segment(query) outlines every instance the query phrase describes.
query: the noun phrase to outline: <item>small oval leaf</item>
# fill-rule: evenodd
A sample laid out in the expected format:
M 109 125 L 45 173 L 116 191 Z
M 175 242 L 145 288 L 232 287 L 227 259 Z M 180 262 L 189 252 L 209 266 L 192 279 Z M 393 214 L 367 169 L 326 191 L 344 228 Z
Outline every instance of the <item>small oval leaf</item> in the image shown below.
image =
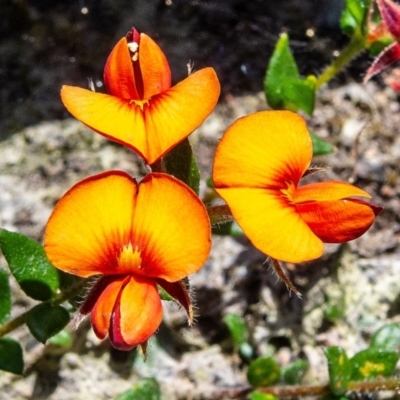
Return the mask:
M 63 329 L 67 325 L 70 320 L 70 316 L 67 310 L 60 306 L 53 306 L 47 303 L 43 303 L 36 306 L 29 311 L 26 318 L 26 323 L 33 336 L 39 341 L 44 343 L 51 337 L 55 335 Z
M 249 394 L 249 400 L 277 400 L 279 399 L 275 396 L 271 394 L 264 393 L 256 391 L 253 392 Z
M 337 346 L 332 346 L 324 348 L 324 352 L 328 362 L 328 367 L 330 382 L 330 386 L 332 391 L 335 395 L 339 396 L 343 394 L 347 391 L 348 384 L 350 380 L 351 376 L 351 367 L 346 352 L 341 348 Z
M 389 377 L 392 375 L 399 357 L 397 352 L 383 350 L 376 348 L 369 348 L 355 354 L 350 360 L 351 370 L 351 379 L 357 381 L 370 380 L 378 378 Z
M 312 142 L 313 152 L 313 156 L 317 156 L 330 154 L 334 152 L 334 146 L 328 142 L 318 137 L 314 132 L 310 132 L 310 134 Z
M 11 295 L 9 283 L 9 276 L 7 272 L 0 270 L 0 324 L 1 324 L 8 320 L 10 316 L 11 308 Z
M 7 231 L 3 229 L 0 232 L 0 247 L 9 265 L 11 272 L 24 292 L 29 296 L 36 300 L 44 301 L 49 299 L 54 293 L 59 286 L 59 275 L 57 269 L 51 264 L 47 258 L 43 248 L 39 243 L 21 234 Z
M 247 325 L 243 318 L 237 314 L 232 313 L 224 316 L 223 320 L 227 326 L 231 336 L 234 347 L 239 348 L 240 345 L 248 341 L 248 332 Z
M 153 378 L 144 378 L 135 383 L 133 388 L 126 391 L 117 396 L 115 400 L 160 400 L 161 396 L 160 388 L 158 382 Z
M 396 351 L 400 353 L 400 323 L 392 323 L 383 326 L 372 336 L 371 341 L 370 348 L 379 348 L 383 350 L 392 351 Z
M 247 378 L 250 384 L 255 387 L 263 387 L 272 385 L 280 381 L 281 374 L 281 370 L 279 365 L 275 359 L 271 357 L 260 357 L 252 362 L 249 367 L 247 373 Z
M 22 349 L 19 343 L 13 339 L 9 338 L 0 338 L 0 370 L 10 372 L 16 374 L 22 374 L 24 365 L 23 358 L 23 354 Z
M 292 385 L 300 384 L 304 376 L 308 369 L 309 365 L 307 361 L 303 360 L 298 360 L 290 364 L 285 368 L 283 369 L 282 374 L 283 381 L 285 384 Z

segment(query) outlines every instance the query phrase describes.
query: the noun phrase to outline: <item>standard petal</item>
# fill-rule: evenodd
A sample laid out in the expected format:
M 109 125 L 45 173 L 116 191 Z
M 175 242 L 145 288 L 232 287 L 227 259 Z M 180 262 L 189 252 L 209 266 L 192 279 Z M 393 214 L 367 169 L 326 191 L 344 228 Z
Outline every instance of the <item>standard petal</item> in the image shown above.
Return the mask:
M 127 100 L 135 99 L 136 100 L 140 99 L 138 92 L 135 85 L 134 73 L 133 69 L 132 60 L 127 46 L 127 42 L 126 38 L 122 38 L 116 45 L 111 52 L 107 60 L 104 70 L 104 81 L 108 94 Z
M 143 97 L 144 100 L 148 99 L 155 95 L 168 90 L 171 86 L 171 73 L 168 62 L 164 54 L 158 45 L 148 36 L 142 33 L 140 36 L 139 53 L 140 70 L 142 75 L 144 92 Z
M 275 188 L 286 188 L 288 182 L 296 185 L 309 166 L 312 155 L 312 146 L 310 137 L 303 119 L 295 113 L 288 111 L 265 111 L 255 113 L 239 119 L 230 126 L 221 139 L 216 151 L 213 169 L 213 178 L 216 188 L 234 187 Z
M 326 181 L 322 182 L 313 183 L 298 187 L 294 192 L 292 200 L 295 204 L 299 203 L 317 201 L 323 201 L 338 200 L 350 197 L 356 197 L 354 196 L 370 198 L 371 196 L 363 190 L 345 182 L 335 181 Z
M 122 276 L 118 276 L 108 283 L 108 284 L 103 290 L 98 298 L 91 311 L 91 316 L 90 316 L 93 329 L 98 338 L 103 339 L 107 336 L 110 326 L 114 308 L 118 297 L 123 287 L 128 281 L 130 277 Z
M 162 318 L 162 307 L 155 281 L 132 275 L 123 289 L 115 307 L 109 332 L 110 336 L 110 340 L 114 347 L 123 350 L 128 350 L 140 344 L 144 343 L 153 335 L 160 325 Z
M 302 219 L 293 204 L 278 190 L 238 188 L 231 189 L 217 189 L 218 193 L 225 199 L 235 219 L 254 246 L 269 256 L 279 260 L 296 263 L 312 260 L 322 255 L 323 251 L 323 244 Z
M 180 181 L 169 175 L 158 173 L 147 174 L 139 186 L 139 191 L 133 221 L 133 236 L 132 243 L 133 247 L 137 246 L 141 252 L 142 264 L 137 273 L 143 276 L 161 278 L 171 282 L 180 280 L 197 271 L 205 262 L 209 254 L 211 241 L 210 236 L 210 224 L 205 207 L 196 194 L 188 187 Z
M 145 116 L 144 114 L 147 139 L 147 160 L 150 165 L 161 157 L 177 144 L 183 140 L 197 128 L 206 119 L 216 106 L 220 92 L 220 87 L 219 82 L 214 70 L 211 68 L 206 68 L 194 73 L 170 89 L 151 98 L 148 103 L 149 107 L 144 108 Z
M 367 231 L 374 221 L 375 217 L 374 209 L 365 202 L 355 201 L 351 199 L 345 199 L 341 200 L 316 202 L 310 203 L 304 203 L 296 205 L 298 211 L 303 219 L 314 233 L 325 243 L 342 243 L 357 238 Z
M 60 200 L 56 206 L 47 224 L 44 239 L 45 250 L 51 262 L 58 268 L 66 272 L 83 277 L 99 274 L 114 274 L 117 267 L 117 258 L 121 251 L 121 246 L 130 243 L 133 210 L 137 188 L 136 182 L 126 173 L 115 171 L 110 171 L 86 179 L 72 187 Z

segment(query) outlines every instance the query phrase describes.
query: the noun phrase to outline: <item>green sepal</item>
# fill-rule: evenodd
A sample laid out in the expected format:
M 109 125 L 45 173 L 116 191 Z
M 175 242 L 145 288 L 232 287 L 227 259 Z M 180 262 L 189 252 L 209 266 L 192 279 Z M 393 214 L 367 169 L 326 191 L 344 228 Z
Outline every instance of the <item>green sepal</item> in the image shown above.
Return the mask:
M 8 320 L 10 316 L 11 308 L 11 294 L 9 282 L 9 275 L 6 271 L 0 270 L 0 324 L 1 324 Z
M 9 265 L 10 270 L 23 291 L 30 297 L 36 300 L 44 301 L 50 299 L 59 286 L 59 275 L 57 270 L 49 261 L 46 256 L 44 249 L 39 243 L 21 234 L 8 231 L 4 229 L 0 231 L 0 247 Z
M 392 36 L 384 36 L 386 37 L 381 37 L 380 39 L 375 41 L 368 45 L 368 50 L 369 54 L 373 57 L 377 57 L 384 49 L 391 45 L 394 41 Z
M 378 378 L 389 377 L 392 375 L 399 357 L 399 353 L 392 351 L 387 351 L 376 348 L 368 348 L 357 353 L 350 359 L 351 371 L 351 380 L 357 381 L 372 380 Z
M 23 355 L 22 349 L 20 344 L 15 340 L 10 338 L 6 338 L 2 337 L 4 338 L 0 338 L 0 370 L 10 372 L 16 374 L 22 374 L 24 366 Z
M 157 289 L 161 300 L 170 301 L 175 301 L 175 299 L 165 290 L 159 285 L 157 285 Z
M 236 221 L 229 221 L 227 222 L 219 223 L 212 227 L 212 233 L 216 235 L 223 236 L 242 236 L 244 235 L 243 231 L 237 223 Z
M 47 303 L 42 303 L 32 308 L 27 314 L 26 319 L 26 323 L 33 336 L 40 342 L 45 343 L 50 338 L 58 333 L 67 325 L 70 320 L 70 315 L 68 311 L 61 306 L 53 306 Z
M 190 144 L 189 140 L 185 139 L 175 147 L 165 156 L 163 160 L 166 172 L 174 176 L 189 186 L 199 195 L 200 179 L 200 172 Z
M 312 142 L 313 152 L 313 156 L 318 156 L 330 154 L 334 152 L 334 146 L 328 142 L 318 137 L 314 132 L 310 132 L 310 134 Z
M 290 385 L 295 385 L 300 384 L 303 378 L 309 367 L 309 363 L 304 360 L 297 360 L 290 364 L 286 367 L 282 369 L 282 379 L 285 384 Z
M 124 392 L 117 396 L 115 400 L 161 400 L 161 393 L 159 385 L 155 378 L 141 378 L 138 382 L 134 384 L 134 387 Z
M 254 387 L 264 387 L 272 385 L 280 381 L 281 375 L 281 369 L 278 363 L 274 358 L 270 357 L 259 357 L 250 364 L 247 373 L 247 378 L 250 384 Z
M 347 390 L 349 382 L 351 378 L 351 373 L 352 369 L 347 355 L 344 349 L 337 346 L 324 347 L 324 353 L 327 359 L 328 363 L 328 367 L 330 382 L 330 386 L 332 391 L 334 395 L 339 396 L 344 394 Z
M 349 36 L 352 37 L 356 32 L 360 32 L 363 36 L 366 34 L 367 24 L 366 24 L 370 0 L 346 0 L 345 8 L 342 13 L 340 19 L 340 26 L 343 32 Z
M 274 109 L 284 109 L 296 112 L 300 109 L 311 115 L 313 111 L 315 102 L 316 83 L 317 81 L 315 76 L 310 76 L 303 80 L 299 73 L 297 65 L 291 52 L 289 46 L 289 38 L 287 34 L 282 34 L 276 45 L 273 53 L 269 62 L 264 82 L 264 90 L 268 104 Z
M 395 351 L 400 352 L 400 323 L 391 323 L 381 327 L 380 329 L 375 332 L 371 339 L 370 348 L 378 348 L 382 350 L 391 351 Z

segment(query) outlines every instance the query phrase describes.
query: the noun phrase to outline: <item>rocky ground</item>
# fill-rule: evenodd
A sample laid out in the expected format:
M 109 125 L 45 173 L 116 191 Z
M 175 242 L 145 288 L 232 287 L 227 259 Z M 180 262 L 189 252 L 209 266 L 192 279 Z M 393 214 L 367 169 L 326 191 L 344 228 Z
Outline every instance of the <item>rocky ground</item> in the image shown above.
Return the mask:
M 190 278 L 196 303 L 196 325 L 188 329 L 184 312 L 172 304 L 165 304 L 165 318 L 159 332 L 150 342 L 147 363 L 134 353 L 122 353 L 111 349 L 107 341 L 98 342 L 86 321 L 74 334 L 74 343 L 67 353 L 36 343 L 24 327 L 13 333 L 25 347 L 26 374 L 22 377 L 0 372 L 0 399 L 68 400 L 111 399 L 131 386 L 139 377 L 153 376 L 161 383 L 164 399 L 227 399 L 232 388 L 246 386 L 245 367 L 233 350 L 222 317 L 229 312 L 238 313 L 246 319 L 252 333 L 252 344 L 257 354 L 273 352 L 283 366 L 298 358 L 307 360 L 310 365 L 304 384 L 327 383 L 327 367 L 322 351 L 323 345 L 340 345 L 351 354 L 366 347 L 369 338 L 376 329 L 390 321 L 400 321 L 400 119 L 398 95 L 390 88 L 371 83 L 365 86 L 359 83 L 366 66 L 365 57 L 359 59 L 329 87 L 319 92 L 315 114 L 307 123 L 315 133 L 335 145 L 336 153 L 314 159 L 314 164 L 327 168 L 312 179 L 340 179 L 349 181 L 371 193 L 374 203 L 385 207 L 371 229 L 361 238 L 344 246 L 328 245 L 321 260 L 296 266 L 286 265 L 287 273 L 303 295 L 302 299 L 290 294 L 265 263 L 265 256 L 252 248 L 245 238 L 215 237 L 210 259 L 199 273 Z M 292 48 L 304 74 L 319 72 L 345 40 L 336 27 L 342 1 L 275 0 L 167 1 L 155 0 L 81 1 L 77 2 L 20 0 L 0 4 L 0 227 L 25 234 L 40 241 L 46 221 L 57 199 L 71 186 L 83 177 L 109 169 L 121 169 L 140 177 L 147 171 L 133 153 L 96 135 L 76 121 L 69 119 L 59 99 L 59 87 L 64 83 L 87 86 L 87 77 L 93 77 L 100 90 L 104 61 L 112 45 L 133 25 L 157 39 L 169 57 L 176 82 L 184 76 L 188 59 L 194 60 L 196 69 L 208 65 L 215 67 L 221 80 L 223 92 L 217 109 L 191 137 L 204 180 L 209 178 L 215 146 L 227 126 L 239 117 L 267 107 L 261 90 L 265 67 L 279 33 L 284 29 L 290 33 Z M 13 283 L 14 316 L 33 305 Z M 332 306 L 342 310 L 342 316 L 333 322 L 325 317 Z M 305 33 L 310 26 L 316 31 L 314 36 Z M 7 268 L 1 257 L 0 268 Z
M 347 180 L 371 192 L 374 203 L 386 207 L 372 228 L 361 238 L 343 246 L 329 245 L 321 260 L 296 266 L 286 265 L 289 275 L 302 294 L 302 299 L 290 294 L 265 264 L 265 256 L 252 248 L 246 240 L 227 237 L 215 237 L 210 259 L 199 273 L 190 278 L 196 302 L 196 325 L 188 329 L 184 312 L 172 304 L 166 304 L 164 322 L 158 334 L 150 341 L 148 362 L 144 363 L 141 357 L 112 350 L 106 341 L 98 341 L 86 322 L 74 334 L 75 340 L 70 351 L 61 354 L 34 341 L 24 327 L 12 334 L 24 344 L 27 369 L 23 378 L 0 372 L 0 399 L 111 399 L 132 385 L 139 377 L 154 376 L 160 382 L 165 399 L 207 399 L 228 398 L 229 390 L 246 384 L 245 368 L 237 355 L 232 351 L 228 333 L 221 319 L 226 313 L 235 312 L 245 317 L 252 333 L 252 343 L 258 355 L 273 351 L 282 365 L 299 358 L 308 360 L 310 367 L 304 382 L 308 384 L 327 383 L 327 369 L 322 350 L 323 345 L 340 345 L 352 354 L 366 347 L 371 334 L 386 322 L 400 320 L 400 164 L 400 120 L 398 97 L 392 89 L 379 87 L 373 83 L 363 86 L 357 82 L 335 89 L 326 88 L 320 93 L 314 117 L 309 122 L 310 129 L 336 146 L 336 153 L 313 160 L 315 164 L 326 168 L 320 177 Z M 55 202 L 73 183 L 88 175 L 108 169 L 123 169 L 136 176 L 142 176 L 145 170 L 139 159 L 131 152 L 96 135 L 74 120 L 46 122 L 26 129 L 0 144 L 0 187 L 0 221 L 3 228 L 20 232 L 41 241 L 44 226 Z M 267 108 L 262 94 L 226 97 L 202 126 L 191 136 L 204 178 L 209 177 L 214 148 L 226 127 L 241 115 Z M 14 294 L 15 315 L 31 304 L 17 289 Z M 333 323 L 326 318 L 326 310 L 333 305 L 342 307 L 343 315 Z

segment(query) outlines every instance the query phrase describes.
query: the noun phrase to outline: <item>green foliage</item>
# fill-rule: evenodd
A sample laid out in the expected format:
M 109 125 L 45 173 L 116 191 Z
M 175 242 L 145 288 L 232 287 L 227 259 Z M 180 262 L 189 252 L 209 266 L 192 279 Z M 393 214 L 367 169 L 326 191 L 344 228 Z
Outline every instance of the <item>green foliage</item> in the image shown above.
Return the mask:
M 30 297 L 36 300 L 44 301 L 50 299 L 59 286 L 59 276 L 58 272 L 48 260 L 42 246 L 33 240 L 21 234 L 7 231 L 3 229 L 0 232 L 0 247 L 9 265 L 11 272 L 24 292 Z
M 286 367 L 282 369 L 282 380 L 285 384 L 289 385 L 293 385 L 300 384 L 303 378 L 309 367 L 308 361 L 303 360 L 297 360 L 290 364 Z
M 269 386 L 274 384 L 280 381 L 281 375 L 281 369 L 278 363 L 274 358 L 270 357 L 259 357 L 250 364 L 247 373 L 247 378 L 250 384 L 254 387 L 258 387 Z
M 69 347 L 72 345 L 73 339 L 71 332 L 67 329 L 62 329 L 62 330 L 53 336 L 48 339 L 47 343 L 59 347 Z
M 372 336 L 371 341 L 370 347 L 388 351 L 396 351 L 400 353 L 400 323 L 392 323 L 383 326 Z
M 336 395 L 340 395 L 344 394 L 347 390 L 348 384 L 350 380 L 351 376 L 351 366 L 348 357 L 346 353 L 342 348 L 335 346 L 332 346 L 324 348 L 324 352 L 328 362 L 328 368 L 330 380 L 330 385 L 332 392 Z
M 10 315 L 11 309 L 11 296 L 8 276 L 7 272 L 0 270 L 0 324 L 1 324 L 8 320 Z
M 144 378 L 135 383 L 134 387 L 117 396 L 115 400 L 161 400 L 161 395 L 160 388 L 157 381 L 153 378 Z
M 356 33 L 361 33 L 363 36 L 367 33 L 365 32 L 366 26 L 366 21 L 370 4 L 370 0 L 346 0 L 346 4 L 341 16 L 340 21 L 340 25 L 343 32 L 349 36 L 352 36 Z
M 0 370 L 10 372 L 16 374 L 22 374 L 24 365 L 22 349 L 19 343 L 13 339 L 9 338 L 0 338 Z
M 303 80 L 299 73 L 297 65 L 291 52 L 289 46 L 289 38 L 287 34 L 282 34 L 276 45 L 273 53 L 269 62 L 264 83 L 264 89 L 267 101 L 271 108 L 276 109 L 285 109 L 295 111 L 302 110 L 311 115 L 314 109 L 316 85 L 316 78 L 312 75 Z
M 318 137 L 314 132 L 310 132 L 310 134 L 312 142 L 313 152 L 313 156 L 317 156 L 326 155 L 334 152 L 334 146 L 328 142 Z
M 247 325 L 243 318 L 236 314 L 232 313 L 224 316 L 223 319 L 229 330 L 234 345 L 237 349 L 242 343 L 247 342 L 249 334 L 248 333 Z
M 390 377 L 393 373 L 394 369 L 399 358 L 399 354 L 396 352 L 383 350 L 376 348 L 369 348 L 355 354 L 350 360 L 351 370 L 351 379 L 356 381 L 369 380 L 377 378 Z
M 279 399 L 275 396 L 271 394 L 263 393 L 262 392 L 254 391 L 249 396 L 249 400 L 277 400 Z
M 217 224 L 217 226 L 213 226 L 212 229 L 212 233 L 216 235 L 225 236 L 243 236 L 243 231 L 237 223 L 236 221 L 231 221 L 223 223 Z
M 200 179 L 200 172 L 190 144 L 188 139 L 186 139 L 172 149 L 164 158 L 165 168 L 168 173 L 174 176 L 182 181 L 192 188 L 197 194 L 199 193 Z
M 67 310 L 61 306 L 53 306 L 47 303 L 43 303 L 36 306 L 29 311 L 26 317 L 26 323 L 33 336 L 40 342 L 44 343 L 51 337 L 59 332 L 67 325 L 70 320 L 70 316 Z

